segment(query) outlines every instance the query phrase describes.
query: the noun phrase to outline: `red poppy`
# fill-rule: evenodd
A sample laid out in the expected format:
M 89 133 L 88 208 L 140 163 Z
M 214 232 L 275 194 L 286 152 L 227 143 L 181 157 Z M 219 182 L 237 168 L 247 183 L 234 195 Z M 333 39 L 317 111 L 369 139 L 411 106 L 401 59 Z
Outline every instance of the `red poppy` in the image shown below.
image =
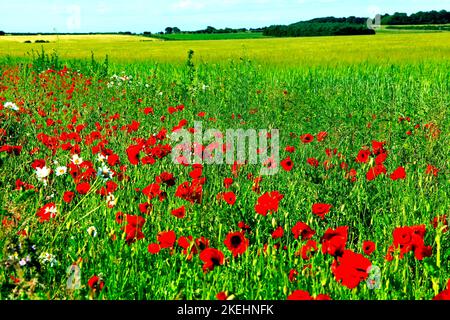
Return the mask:
M 434 297 L 433 300 L 443 300 L 450 301 L 450 279 L 449 279 L 447 284 L 447 288 Z
M 426 174 L 432 175 L 436 177 L 438 176 L 439 169 L 432 165 L 429 164 L 427 165 Z
M 322 246 L 322 254 L 329 254 L 335 257 L 337 256 L 341 256 L 344 251 L 346 244 L 348 236 L 348 226 L 342 226 L 335 229 L 335 230 L 331 229 L 327 229 L 321 240 Z
M 292 282 L 296 280 L 296 276 L 298 275 L 298 271 L 294 269 L 292 269 L 289 271 L 289 275 L 288 277 L 290 282 Z
M 229 233 L 224 241 L 224 243 L 227 247 L 232 253 L 235 258 L 239 255 L 243 254 L 247 249 L 249 245 L 249 241 L 245 237 L 243 233 L 238 231 L 239 232 L 233 232 Z
M 179 218 L 184 218 L 185 216 L 185 206 L 180 206 L 182 207 L 172 210 L 171 214 L 176 217 Z
M 82 195 L 86 195 L 89 192 L 90 188 L 90 184 L 86 182 L 85 182 L 77 185 L 76 188 L 77 192 Z
M 307 161 L 308 164 L 313 167 L 318 167 L 319 165 L 319 161 L 315 158 L 308 158 Z
M 167 248 L 171 248 L 174 246 L 176 239 L 176 235 L 174 231 L 168 231 L 166 232 L 162 232 L 158 233 L 157 238 L 158 241 L 160 245 L 161 249 Z
M 391 261 L 392 255 L 392 251 L 395 249 L 400 249 L 400 259 L 402 259 L 407 252 L 413 251 L 416 259 L 421 261 L 424 257 L 428 257 L 432 255 L 432 246 L 426 246 L 424 242 L 424 238 L 426 231 L 425 225 L 419 225 L 417 226 L 407 227 L 402 227 L 396 228 L 393 232 L 393 245 L 388 249 L 387 259 Z
M 250 230 L 250 226 L 243 221 L 241 221 L 238 223 L 238 227 L 244 232 L 246 232 Z
M 224 292 L 218 292 L 216 296 L 217 300 L 221 300 L 222 301 L 227 300 L 227 298 L 228 298 L 226 293 Z
M 142 232 L 142 228 L 146 220 L 142 217 L 133 215 L 126 215 L 127 225 L 126 225 L 124 230 L 126 234 L 126 238 L 125 240 L 129 245 L 137 240 L 141 240 L 145 237 L 143 233 Z
M 236 194 L 235 196 L 234 192 L 229 191 L 231 192 L 226 192 L 222 195 L 224 200 L 230 205 L 234 205 L 236 201 Z
M 267 192 L 258 198 L 257 204 L 255 206 L 255 211 L 259 214 L 265 216 L 269 213 L 276 212 L 278 211 L 279 200 L 280 201 L 285 197 L 277 191 L 273 191 L 271 192 Z
M 366 255 L 370 255 L 374 252 L 376 248 L 376 244 L 374 242 L 370 241 L 364 241 L 362 246 L 363 250 L 363 251 Z
M 105 284 L 103 280 L 98 276 L 97 275 L 93 275 L 88 281 L 88 285 L 94 292 L 98 292 L 103 290 Z
M 305 144 L 311 143 L 314 139 L 314 138 L 315 137 L 310 134 L 305 134 L 300 136 L 300 140 Z
M 303 260 L 308 260 L 318 251 L 317 242 L 312 240 L 308 240 L 306 244 L 303 247 L 302 245 L 301 251 L 300 253 Z
M 73 199 L 75 196 L 74 192 L 70 191 L 66 191 L 63 196 L 63 201 L 67 203 L 70 203 Z
M 359 283 L 368 277 L 367 269 L 372 265 L 370 261 L 362 255 L 349 250 L 344 250 L 343 254 L 335 260 L 333 261 L 331 269 L 337 281 L 340 282 L 349 289 L 353 289 L 358 286 Z
M 302 222 L 297 222 L 292 229 L 292 233 L 294 234 L 294 238 L 297 239 L 300 237 L 303 240 L 311 239 L 317 231 L 312 230 L 308 225 Z
M 226 189 L 230 188 L 231 184 L 232 186 L 233 180 L 232 178 L 225 178 L 224 181 L 224 185 Z
M 404 168 L 403 167 L 399 167 L 390 175 L 390 179 L 396 181 L 394 180 L 405 179 L 406 177 L 406 173 Z
M 385 142 L 379 142 L 374 140 L 373 142 L 372 140 L 372 152 L 375 156 L 376 155 L 382 154 L 386 152 L 384 148 Z
M 321 133 L 320 131 L 317 135 L 317 141 L 321 142 L 327 137 L 328 133 L 323 131 Z
M 379 175 L 388 173 L 387 172 L 385 167 L 383 164 L 379 164 L 374 167 L 370 169 L 369 170 L 366 175 L 366 179 L 369 181 L 371 181 L 377 178 Z
M 152 254 L 156 254 L 160 252 L 161 248 L 160 245 L 156 244 L 157 243 L 153 243 L 148 245 L 148 252 Z
M 139 204 L 139 211 L 144 214 L 148 214 L 150 213 L 152 208 L 152 204 L 151 204 L 147 202 Z
M 294 290 L 287 298 L 287 300 L 313 300 L 309 293 L 307 291 L 299 290 Z
M 450 219 L 448 219 L 447 215 L 440 215 L 442 216 L 437 216 L 433 218 L 432 224 L 435 230 L 436 229 L 439 227 L 444 227 L 442 231 L 444 233 L 448 232 L 449 230 L 449 223 Z
M 371 152 L 368 150 L 362 149 L 364 150 L 360 150 L 356 158 L 356 162 L 361 163 L 367 163 L 369 159 Z
M 201 252 L 199 256 L 200 260 L 202 260 L 204 264 L 203 265 L 203 271 L 206 272 L 211 271 L 217 266 L 223 265 L 224 261 L 224 256 L 222 252 L 214 248 L 207 248 Z
M 330 210 L 332 207 L 332 205 L 322 203 L 312 204 L 312 213 L 318 216 L 323 220 L 326 214 L 328 214 Z
M 272 232 L 272 239 L 278 239 L 283 237 L 284 233 L 283 227 L 279 226 L 277 229 Z
M 377 165 L 381 165 L 385 162 L 387 158 L 387 154 L 386 153 L 382 153 L 378 155 L 375 158 L 375 164 Z
M 142 145 L 130 145 L 126 150 L 127 155 L 130 163 L 133 165 L 138 165 L 140 160 L 139 155 L 140 152 L 142 148 Z
M 288 171 L 288 172 L 292 170 L 294 165 L 290 157 L 285 158 L 287 159 L 282 160 L 280 164 L 281 164 L 282 168 L 286 171 Z
M 295 147 L 293 146 L 286 146 L 285 151 L 291 153 L 295 152 Z
M 41 219 L 38 221 L 42 223 L 48 221 L 56 216 L 57 210 L 55 205 L 53 202 L 45 205 L 37 210 L 36 215 L 37 216 Z

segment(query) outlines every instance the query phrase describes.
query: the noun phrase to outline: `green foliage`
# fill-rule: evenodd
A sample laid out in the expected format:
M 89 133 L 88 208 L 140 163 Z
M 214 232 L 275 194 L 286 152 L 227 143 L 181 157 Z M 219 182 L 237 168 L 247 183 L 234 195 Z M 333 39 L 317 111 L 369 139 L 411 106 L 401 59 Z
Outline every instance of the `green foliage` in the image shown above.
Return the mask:
M 325 36 L 356 35 L 366 35 L 375 34 L 375 30 L 368 29 L 366 25 L 360 24 L 354 24 L 346 22 L 303 22 L 287 26 L 279 25 L 271 26 L 265 29 L 263 34 L 267 36 L 282 37 L 302 37 Z
M 437 24 L 450 24 L 450 12 L 445 10 L 437 11 L 434 10 L 429 12 L 425 12 L 421 11 L 410 15 L 409 16 L 405 13 L 399 13 L 397 12 L 392 15 L 386 14 L 382 16 L 381 23 L 383 25 L 414 25 Z

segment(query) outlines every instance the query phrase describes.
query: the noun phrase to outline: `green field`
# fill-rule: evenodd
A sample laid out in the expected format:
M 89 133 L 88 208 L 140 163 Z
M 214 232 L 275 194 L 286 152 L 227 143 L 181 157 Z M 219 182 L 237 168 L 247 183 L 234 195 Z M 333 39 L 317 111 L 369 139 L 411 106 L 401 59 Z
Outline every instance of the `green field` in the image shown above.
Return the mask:
M 447 32 L 340 37 L 229 40 L 217 41 L 162 41 L 130 36 L 0 37 L 0 254 L 0 299 L 218 299 L 246 299 L 329 298 L 336 300 L 428 300 L 449 295 L 450 263 L 450 233 L 448 229 L 450 210 L 450 116 L 450 36 Z M 226 130 L 280 130 L 278 147 L 275 132 L 260 134 L 275 145 L 258 147 L 257 154 L 280 152 L 272 161 L 192 165 L 180 165 L 171 159 L 181 144 L 169 137 L 174 132 L 197 132 L 200 120 L 204 130 L 220 130 L 198 145 L 184 145 L 193 154 L 219 154 L 231 148 L 218 140 Z M 262 175 L 260 170 L 270 164 L 280 170 L 275 175 Z M 49 57 L 26 54 L 44 48 Z M 39 39 L 51 41 L 45 45 L 22 43 Z M 186 54 L 191 48 L 195 52 L 191 60 Z M 379 271 L 379 278 L 370 269 Z
M 221 63 L 239 59 L 243 57 L 250 59 L 259 64 L 281 68 L 288 68 L 300 66 L 330 66 L 342 64 L 353 65 L 351 64 L 366 63 L 384 65 L 391 63 L 400 64 L 407 64 L 425 61 L 444 61 L 450 59 L 450 37 L 448 33 L 415 34 L 400 34 L 381 34 L 374 36 L 322 37 L 314 38 L 281 38 L 211 41 L 155 41 L 150 38 L 131 36 L 13 36 L 0 37 L 0 57 L 23 58 L 29 57 L 33 50 L 39 52 L 43 47 L 48 54 L 55 51 L 61 59 L 90 59 L 92 51 L 98 59 L 103 59 L 107 54 L 111 62 L 121 64 L 154 62 L 176 64 L 185 63 L 187 51 L 191 49 L 195 51 L 194 61 L 205 63 Z M 50 41 L 48 44 L 22 43 L 27 40 L 34 42 L 39 39 Z

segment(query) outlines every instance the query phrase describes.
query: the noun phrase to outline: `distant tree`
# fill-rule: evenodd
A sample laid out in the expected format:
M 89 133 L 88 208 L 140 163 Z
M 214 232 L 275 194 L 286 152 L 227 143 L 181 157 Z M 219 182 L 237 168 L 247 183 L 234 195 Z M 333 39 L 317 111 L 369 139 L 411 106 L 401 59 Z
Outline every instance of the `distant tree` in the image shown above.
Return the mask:
M 172 32 L 177 34 L 182 32 L 181 31 L 178 27 L 173 27 L 173 28 Z
M 0 36 L 4 36 L 5 34 L 5 32 L 4 31 L 0 31 Z
M 143 34 L 145 36 L 151 36 L 152 34 L 152 32 L 146 31 L 144 31 Z
M 171 27 L 166 27 L 165 29 L 165 33 L 168 34 L 172 34 L 173 32 L 173 28 Z
M 217 30 L 215 30 L 217 29 L 211 26 L 208 26 L 205 31 L 205 33 L 216 33 Z

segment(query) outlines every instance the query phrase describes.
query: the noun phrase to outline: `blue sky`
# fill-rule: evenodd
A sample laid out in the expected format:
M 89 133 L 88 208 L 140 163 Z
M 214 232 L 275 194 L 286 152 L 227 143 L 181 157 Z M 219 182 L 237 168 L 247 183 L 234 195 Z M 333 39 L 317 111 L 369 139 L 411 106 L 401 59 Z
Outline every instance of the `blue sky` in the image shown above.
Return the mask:
M 419 11 L 438 10 L 443 9 L 450 10 L 450 0 L 264 0 L 108 0 L 73 0 L 69 1 L 57 0 L 18 0 L 12 1 L 0 0 L 0 29 L 9 32 L 98 32 L 130 31 L 139 33 L 145 31 L 157 32 L 163 30 L 167 26 L 176 26 L 183 30 L 195 30 L 202 29 L 209 25 L 219 28 L 230 27 L 259 27 L 274 24 L 287 24 L 312 18 L 332 15 L 337 17 L 346 16 L 374 16 L 377 12 L 384 13 L 404 12 L 411 13 Z

